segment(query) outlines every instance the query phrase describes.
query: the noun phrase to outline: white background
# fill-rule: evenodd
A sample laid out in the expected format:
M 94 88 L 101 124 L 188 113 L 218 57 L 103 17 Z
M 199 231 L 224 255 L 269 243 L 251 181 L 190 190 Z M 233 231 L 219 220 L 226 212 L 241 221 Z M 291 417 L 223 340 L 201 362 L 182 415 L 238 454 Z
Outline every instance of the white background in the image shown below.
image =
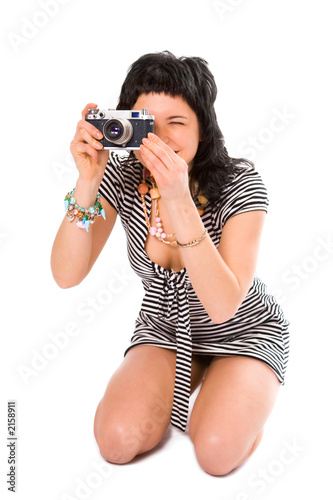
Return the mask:
M 20 0 L 1 4 L 1 207 L 0 230 L 1 292 L 1 332 L 0 481 L 2 498 L 12 498 L 7 490 L 7 400 L 17 400 L 17 499 L 51 500 L 124 498 L 153 499 L 185 498 L 223 500 L 327 498 L 331 493 L 332 408 L 329 404 L 331 393 L 333 227 L 332 222 L 332 42 L 329 0 L 227 0 L 218 2 L 198 0 L 138 1 L 77 0 L 57 1 Z M 258 450 L 244 466 L 226 478 L 213 478 L 203 473 L 197 465 L 189 435 L 170 428 L 159 449 L 127 466 L 103 466 L 92 432 L 94 412 L 110 377 L 123 358 L 142 298 L 142 285 L 128 267 L 123 230 L 118 223 L 98 262 L 86 280 L 75 289 L 61 290 L 52 279 L 49 262 L 53 240 L 63 216 L 63 197 L 75 185 L 76 175 L 69 153 L 69 144 L 85 103 L 96 102 L 102 107 L 115 107 L 120 87 L 130 64 L 142 54 L 167 49 L 178 55 L 201 56 L 208 60 L 219 89 L 216 109 L 230 156 L 246 155 L 254 161 L 269 190 L 270 204 L 257 273 L 277 296 L 291 324 L 291 356 L 286 379 Z M 54 338 L 62 339 L 62 347 L 56 347 Z

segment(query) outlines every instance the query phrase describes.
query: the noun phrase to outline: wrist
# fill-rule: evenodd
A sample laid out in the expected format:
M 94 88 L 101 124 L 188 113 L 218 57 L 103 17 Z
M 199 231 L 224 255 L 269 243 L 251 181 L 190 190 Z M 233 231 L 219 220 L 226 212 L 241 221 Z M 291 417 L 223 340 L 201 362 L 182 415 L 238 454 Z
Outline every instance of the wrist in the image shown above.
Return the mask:
M 205 229 L 200 216 L 193 200 L 191 196 L 185 196 L 182 200 L 168 204 L 168 210 L 172 223 L 173 228 L 176 236 L 177 242 L 182 244 L 184 243 L 193 242 L 203 234 L 204 229 Z
M 75 188 L 75 197 L 80 206 L 82 206 L 86 208 L 94 204 L 96 200 L 99 188 L 100 183 L 93 180 L 88 181 L 84 179 L 78 178 Z
M 180 199 L 169 200 L 167 203 L 168 212 L 169 212 L 171 216 L 173 213 L 177 215 L 182 214 L 185 216 L 190 216 L 188 215 L 193 214 L 197 215 L 197 210 L 194 202 L 190 194 L 191 193 L 188 193 Z
M 87 207 L 83 207 L 78 201 L 76 197 L 75 189 L 67 194 L 64 200 L 66 213 L 66 216 L 69 222 L 74 222 L 72 221 L 77 220 L 76 225 L 81 228 L 85 228 L 88 233 L 89 229 L 89 225 L 94 223 L 97 216 L 103 216 L 104 220 L 106 220 L 105 211 L 100 202 L 101 195 L 97 194 L 96 198 L 95 203 Z

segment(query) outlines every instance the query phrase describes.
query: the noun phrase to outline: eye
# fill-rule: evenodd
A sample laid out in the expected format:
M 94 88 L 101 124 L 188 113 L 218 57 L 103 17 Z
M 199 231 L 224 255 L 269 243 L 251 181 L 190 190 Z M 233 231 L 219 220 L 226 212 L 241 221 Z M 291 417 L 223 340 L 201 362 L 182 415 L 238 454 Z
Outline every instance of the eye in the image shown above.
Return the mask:
M 168 124 L 182 125 L 186 125 L 182 122 L 178 122 L 174 121 L 175 122 L 171 122 Z

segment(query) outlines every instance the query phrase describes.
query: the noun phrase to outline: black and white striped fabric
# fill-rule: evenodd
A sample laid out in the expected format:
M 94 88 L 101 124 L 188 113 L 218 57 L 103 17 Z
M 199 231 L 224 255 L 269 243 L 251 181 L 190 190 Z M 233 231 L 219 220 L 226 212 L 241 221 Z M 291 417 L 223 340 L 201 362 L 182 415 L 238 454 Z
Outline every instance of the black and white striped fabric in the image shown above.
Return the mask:
M 213 323 L 197 297 L 185 269 L 178 272 L 166 269 L 150 260 L 145 250 L 145 244 L 148 232 L 146 225 L 140 197 L 137 188 L 141 181 L 142 167 L 139 162 L 131 167 L 123 167 L 117 155 L 112 151 L 100 188 L 100 193 L 118 212 L 127 237 L 128 256 L 132 268 L 140 277 L 144 286 L 145 294 L 135 325 L 130 347 L 147 344 L 177 350 L 174 397 L 171 422 L 174 426 L 184 431 L 186 430 L 190 394 L 192 354 L 224 356 L 246 356 L 258 359 L 266 363 L 276 374 L 280 382 L 284 383 L 285 373 L 289 355 L 289 342 L 288 323 L 274 297 L 268 294 L 265 286 L 258 277 L 254 278 L 252 285 L 246 297 L 233 318 L 222 324 Z M 268 203 L 266 189 L 258 173 L 253 168 L 245 166 L 241 172 L 237 174 L 222 193 L 219 202 L 214 205 L 207 204 L 202 219 L 203 223 L 216 247 L 218 247 L 223 228 L 228 219 L 238 214 L 255 210 L 267 211 Z M 151 203 L 149 192 L 146 196 L 147 211 L 150 216 Z

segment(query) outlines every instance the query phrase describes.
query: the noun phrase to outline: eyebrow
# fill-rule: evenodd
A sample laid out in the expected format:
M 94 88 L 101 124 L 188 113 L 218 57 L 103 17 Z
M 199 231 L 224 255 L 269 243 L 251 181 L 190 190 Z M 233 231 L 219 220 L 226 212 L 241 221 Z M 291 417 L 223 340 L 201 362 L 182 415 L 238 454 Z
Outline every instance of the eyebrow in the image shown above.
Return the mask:
M 188 120 L 188 117 L 180 115 L 173 115 L 175 116 L 170 116 L 166 119 L 168 120 L 173 119 L 177 119 L 179 118 Z

